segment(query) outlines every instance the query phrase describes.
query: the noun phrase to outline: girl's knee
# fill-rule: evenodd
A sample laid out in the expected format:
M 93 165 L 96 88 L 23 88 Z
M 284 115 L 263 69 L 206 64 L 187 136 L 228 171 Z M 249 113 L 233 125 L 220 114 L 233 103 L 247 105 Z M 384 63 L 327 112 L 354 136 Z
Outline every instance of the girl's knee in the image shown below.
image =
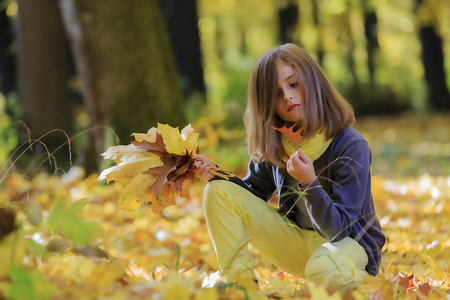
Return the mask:
M 368 259 L 366 252 L 357 242 L 350 238 L 347 238 L 343 240 L 335 243 L 326 243 L 320 246 L 313 254 L 309 260 L 305 268 L 305 273 L 308 279 L 316 280 L 322 283 L 327 282 L 331 283 L 334 286 L 347 286 L 353 284 L 359 284 L 367 274 L 364 267 L 367 265 Z

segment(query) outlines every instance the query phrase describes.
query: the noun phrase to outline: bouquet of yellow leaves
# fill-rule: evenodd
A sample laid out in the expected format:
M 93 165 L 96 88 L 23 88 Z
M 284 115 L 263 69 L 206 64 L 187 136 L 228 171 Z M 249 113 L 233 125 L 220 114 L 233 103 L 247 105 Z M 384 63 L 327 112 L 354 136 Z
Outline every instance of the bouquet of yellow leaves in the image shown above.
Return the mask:
M 194 156 L 198 151 L 198 135 L 190 124 L 181 130 L 181 134 L 178 128 L 158 123 L 157 128 L 153 127 L 146 134 L 138 133 L 133 133 L 135 140 L 128 145 L 121 145 L 109 147 L 102 155 L 105 159 L 112 159 L 117 165 L 104 170 L 99 176 L 99 180 L 116 181 L 123 185 L 123 189 L 119 192 L 119 203 L 121 209 L 136 209 L 141 205 L 148 205 L 155 214 L 167 206 L 174 204 L 176 195 L 183 196 L 188 196 L 188 189 L 194 181 L 195 177 L 194 166 Z

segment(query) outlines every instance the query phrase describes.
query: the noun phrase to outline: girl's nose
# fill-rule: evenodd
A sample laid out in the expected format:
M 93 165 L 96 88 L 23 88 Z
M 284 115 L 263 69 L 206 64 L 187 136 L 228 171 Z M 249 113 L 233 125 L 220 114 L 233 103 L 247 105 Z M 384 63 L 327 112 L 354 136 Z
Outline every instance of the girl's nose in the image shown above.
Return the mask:
M 287 100 L 292 101 L 293 97 L 285 94 L 285 98 L 284 96 L 285 101 L 289 101 Z

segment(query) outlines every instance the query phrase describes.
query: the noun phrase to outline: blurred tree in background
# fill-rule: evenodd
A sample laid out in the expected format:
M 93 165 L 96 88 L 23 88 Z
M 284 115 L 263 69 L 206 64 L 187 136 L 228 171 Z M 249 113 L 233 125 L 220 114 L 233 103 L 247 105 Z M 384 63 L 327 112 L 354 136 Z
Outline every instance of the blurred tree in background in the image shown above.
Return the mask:
M 87 0 L 60 0 L 60 4 L 80 79 L 81 89 L 92 126 L 98 127 L 89 133 L 89 145 L 95 146 L 93 151 L 87 152 L 94 154 L 85 167 L 97 166 L 93 171 L 100 167 L 99 154 L 105 150 L 103 126 L 112 126 L 122 143 L 129 142 L 131 132 L 144 132 L 157 121 L 162 123 L 181 124 L 185 122 L 181 91 L 177 83 L 176 71 L 165 27 L 157 1 L 133 1 L 111 0 L 106 3 Z
M 197 0 L 159 0 L 171 43 L 172 48 L 178 73 L 179 83 L 183 91 L 184 96 L 187 100 L 192 97 L 199 97 L 203 104 L 206 100 L 206 91 L 204 81 L 202 61 L 200 45 L 200 39 L 198 27 Z
M 14 82 L 15 78 L 14 57 L 15 54 L 12 48 L 13 42 L 13 33 L 11 21 L 9 16 L 7 15 L 4 3 L 3 3 L 2 9 L 0 9 L 0 81 L 1 91 L 4 95 L 8 95 L 15 90 L 15 86 Z
M 419 17 L 419 35 L 422 46 L 422 59 L 425 71 L 425 78 L 428 85 L 428 94 L 430 107 L 435 111 L 450 109 L 450 96 L 446 82 L 446 76 L 444 68 L 443 39 L 441 36 L 442 31 L 440 25 L 443 20 L 438 17 L 441 16 L 440 6 L 430 1 L 417 0 L 416 10 Z
M 293 42 L 302 46 L 320 63 L 332 82 L 354 106 L 358 115 L 391 114 L 448 110 L 450 106 L 449 86 L 450 74 L 450 3 L 446 0 L 245 0 L 174 0 L 130 1 L 110 0 L 100 3 L 86 0 L 34 1 L 2 0 L 0 8 L 0 45 L 1 89 L 7 100 L 6 110 L 12 118 L 24 120 L 35 138 L 54 128 L 61 128 L 70 134 L 92 128 L 76 147 L 82 154 L 89 173 L 99 168 L 98 154 L 105 149 L 105 126 L 111 126 L 124 144 L 131 133 L 144 131 L 159 122 L 180 125 L 210 116 L 196 123 L 200 131 L 211 132 L 210 124 L 221 121 L 226 128 L 242 129 L 242 113 L 245 108 L 248 77 L 256 60 L 266 50 L 284 42 Z M 226 138 L 227 132 L 218 130 L 209 135 L 209 143 L 217 148 L 217 138 Z M 14 91 L 19 91 L 19 110 Z
M 57 2 L 52 0 L 34 1 L 19 0 L 18 4 L 20 8 L 18 12 L 17 54 L 18 70 L 17 84 L 19 100 L 24 112 L 23 121 L 30 129 L 31 138 L 36 139 L 57 128 L 65 131 L 68 135 L 72 135 L 72 114 L 70 96 L 68 87 L 69 75 L 69 50 L 65 35 Z M 57 132 L 46 135 L 42 140 L 50 152 L 68 140 L 63 132 Z M 66 170 L 68 166 L 68 149 L 67 144 L 64 150 L 55 153 L 58 162 L 62 164 Z M 41 143 L 37 144 L 38 152 L 45 152 Z

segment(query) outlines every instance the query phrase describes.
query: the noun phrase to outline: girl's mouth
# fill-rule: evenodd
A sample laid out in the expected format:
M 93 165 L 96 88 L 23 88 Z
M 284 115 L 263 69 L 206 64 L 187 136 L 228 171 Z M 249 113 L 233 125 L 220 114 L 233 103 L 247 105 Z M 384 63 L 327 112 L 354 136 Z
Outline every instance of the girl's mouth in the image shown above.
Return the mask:
M 300 105 L 297 104 L 293 104 L 288 107 L 288 112 L 289 112 L 300 106 Z

